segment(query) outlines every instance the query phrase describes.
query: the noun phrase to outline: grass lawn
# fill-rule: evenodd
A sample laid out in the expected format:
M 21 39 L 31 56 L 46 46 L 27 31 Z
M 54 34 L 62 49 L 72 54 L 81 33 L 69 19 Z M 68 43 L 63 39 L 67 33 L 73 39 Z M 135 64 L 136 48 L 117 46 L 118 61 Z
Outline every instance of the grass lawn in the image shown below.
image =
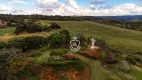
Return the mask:
M 138 52 L 138 51 L 142 52 L 142 39 L 141 35 L 142 37 L 142 32 L 138 31 L 135 31 L 122 28 L 112 26 L 101 24 L 91 21 L 53 21 L 43 20 L 39 22 L 43 23 L 42 24 L 46 25 L 50 22 L 55 22 L 60 25 L 61 25 L 63 29 L 67 29 L 73 34 L 82 33 L 86 36 L 90 36 L 99 38 L 103 39 L 112 47 L 118 47 L 118 49 L 125 53 L 131 53 Z
M 132 72 L 131 73 L 136 80 L 142 80 L 142 71 L 139 70 L 133 67 L 132 70 Z
M 116 75 L 102 67 L 100 61 L 99 61 L 92 59 L 87 58 L 79 55 L 77 55 L 79 58 L 85 62 L 87 62 L 85 63 L 89 66 L 91 73 L 90 77 L 91 75 L 90 80 L 113 80 L 112 77 L 110 79 L 109 77 L 112 76 L 116 78 L 114 80 L 119 79 L 120 80 Z
M 58 49 L 48 50 L 48 49 L 43 52 L 42 51 L 43 48 L 47 48 L 45 47 L 32 51 L 35 52 L 40 52 L 42 54 L 40 56 L 32 58 L 33 60 L 34 58 L 34 62 L 37 63 L 43 63 L 43 60 L 48 60 L 48 59 L 50 56 L 51 51 L 55 51 L 60 52 L 64 50 L 68 50 L 69 49 L 64 49 L 60 48 Z
M 14 33 L 14 32 L 16 28 L 14 27 L 10 27 L 8 28 L 0 29 L 0 36 L 4 36 L 2 35 L 9 33 L 10 34 Z

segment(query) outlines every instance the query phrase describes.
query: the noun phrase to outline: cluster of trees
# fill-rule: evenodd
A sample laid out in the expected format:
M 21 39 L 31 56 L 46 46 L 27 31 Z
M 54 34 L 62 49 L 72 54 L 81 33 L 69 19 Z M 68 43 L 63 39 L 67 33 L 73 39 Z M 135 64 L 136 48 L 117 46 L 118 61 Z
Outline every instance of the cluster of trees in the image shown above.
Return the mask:
M 102 20 L 98 20 L 97 22 L 109 25 L 120 27 L 128 29 L 137 30 L 142 31 L 142 22 L 140 21 L 135 22 L 129 21 L 129 22 L 117 20 L 109 19 L 104 19 Z
M 57 48 L 63 46 L 64 47 L 68 46 L 69 42 L 71 38 L 70 33 L 68 30 L 62 30 L 58 33 L 56 33 L 52 35 L 49 37 L 50 43 L 50 47 L 53 48 Z
M 25 68 L 27 64 L 25 63 L 24 59 L 24 55 L 21 49 L 11 48 L 10 49 L 4 48 L 5 49 L 0 49 L 0 79 L 3 80 L 17 80 L 17 76 L 16 75 Z
M 56 48 L 58 45 L 58 47 L 64 45 L 69 44 L 70 36 L 70 34 L 68 30 L 61 30 L 59 33 L 55 34 L 54 34 L 49 37 L 48 38 L 35 36 L 27 37 L 20 39 L 14 39 L 7 42 L 0 42 L 0 64 L 1 62 L 0 71 L 1 69 L 0 74 L 0 79 L 5 80 L 16 80 L 17 76 L 16 76 L 17 74 L 25 69 L 27 65 L 27 63 L 25 63 L 25 60 L 27 59 L 24 58 L 26 54 L 24 54 L 24 52 L 30 50 L 40 47 L 44 45 L 50 45 L 51 48 Z M 62 51 L 61 54 L 64 53 L 68 52 L 66 51 Z
M 20 49 L 24 50 L 22 51 L 24 52 L 28 50 L 34 49 L 43 45 L 49 45 L 50 48 L 56 48 L 60 47 L 64 46 L 62 47 L 68 46 L 70 39 L 70 34 L 68 30 L 62 30 L 58 33 L 56 33 L 52 35 L 51 36 L 46 38 L 47 37 L 43 37 L 35 36 L 27 37 L 19 39 L 16 39 L 10 40 L 7 42 L 0 42 L 0 49 L 5 48 L 10 48 L 14 47 Z
M 31 15 L 18 15 L 4 14 L 0 14 L 0 19 L 3 19 L 9 21 L 9 20 L 12 21 L 16 21 L 13 19 L 19 19 L 17 20 L 24 19 L 32 19 L 41 20 L 39 19 L 44 20 L 55 20 L 68 21 L 77 21 L 88 20 L 92 20 L 95 18 L 91 16 L 62 16 L 56 15 L 54 16 L 50 15 L 52 16 L 42 15 L 37 15 L 39 14 Z
M 36 36 L 32 36 L 30 37 L 26 37 L 21 39 L 17 39 L 11 40 L 6 43 L 7 42 L 0 42 L 0 46 L 1 50 L 3 48 L 10 48 L 14 47 L 15 48 L 22 49 L 23 51 L 24 52 L 28 50 L 34 49 L 41 46 L 41 45 L 45 45 L 49 42 L 48 38 L 40 37 Z
M 17 35 L 22 32 L 25 31 L 29 32 L 27 33 L 32 33 L 44 31 L 49 31 L 53 29 L 61 29 L 61 26 L 55 23 L 50 23 L 50 26 L 42 26 L 42 25 L 38 23 L 37 25 L 37 23 L 33 21 L 28 21 L 30 22 L 23 22 L 18 24 L 16 28 L 15 32 Z

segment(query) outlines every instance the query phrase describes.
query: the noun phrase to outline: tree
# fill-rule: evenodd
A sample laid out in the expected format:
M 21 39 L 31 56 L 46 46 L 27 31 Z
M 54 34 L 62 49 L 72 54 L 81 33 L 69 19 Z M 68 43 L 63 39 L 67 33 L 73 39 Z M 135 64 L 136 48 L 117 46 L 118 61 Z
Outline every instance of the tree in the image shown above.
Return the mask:
M 0 49 L 4 48 L 5 46 L 6 48 L 6 43 L 2 41 L 1 43 L 0 41 Z
M 32 22 L 27 22 L 26 25 L 26 31 L 30 33 L 41 32 L 42 30 L 42 26 L 40 24 L 36 24 Z
M 61 26 L 55 23 L 50 23 L 50 24 L 49 28 L 50 27 L 53 29 L 61 29 Z
M 65 38 L 65 44 L 68 44 L 71 38 L 70 33 L 68 30 L 62 30 L 61 29 L 60 34 L 65 35 L 66 40 Z
M 16 28 L 15 33 L 17 35 L 25 30 L 26 27 L 25 24 L 18 24 Z
M 21 71 L 25 68 L 26 64 L 24 60 L 24 53 L 23 55 L 22 50 L 14 48 L 7 49 L 5 48 L 6 49 L 1 49 L 0 52 L 0 64 L 1 62 L 0 71 L 0 79 L 3 80 L 15 80 L 16 78 L 16 74 Z
M 50 41 L 51 47 L 55 47 L 54 48 L 58 47 L 63 44 L 65 44 L 65 40 L 66 42 L 65 38 L 66 39 L 64 35 L 60 34 L 56 34 L 52 35 L 52 37 Z
M 44 45 L 48 43 L 49 42 L 48 38 L 41 37 L 37 36 L 30 36 L 32 37 L 27 37 L 20 39 L 15 39 L 8 42 L 7 47 L 9 48 L 14 47 L 20 49 L 24 50 L 22 51 L 24 52 L 28 50 L 34 49 L 42 45 Z
M 60 46 L 69 44 L 70 38 L 70 34 L 68 30 L 61 30 L 60 33 L 57 33 L 52 35 L 48 38 L 50 41 L 51 47 L 56 48 L 56 47 L 60 47 Z

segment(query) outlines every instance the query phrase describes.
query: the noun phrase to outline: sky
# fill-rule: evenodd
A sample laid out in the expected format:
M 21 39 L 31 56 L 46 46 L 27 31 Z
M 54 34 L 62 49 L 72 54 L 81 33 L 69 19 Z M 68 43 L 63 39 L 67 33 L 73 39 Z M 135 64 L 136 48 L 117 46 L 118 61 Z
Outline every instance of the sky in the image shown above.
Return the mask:
M 27 15 L 33 14 L 48 15 L 53 15 L 70 16 L 113 16 L 130 15 L 142 15 L 142 0 L 0 0 L 0 14 L 11 14 L 20 15 L 18 14 Z

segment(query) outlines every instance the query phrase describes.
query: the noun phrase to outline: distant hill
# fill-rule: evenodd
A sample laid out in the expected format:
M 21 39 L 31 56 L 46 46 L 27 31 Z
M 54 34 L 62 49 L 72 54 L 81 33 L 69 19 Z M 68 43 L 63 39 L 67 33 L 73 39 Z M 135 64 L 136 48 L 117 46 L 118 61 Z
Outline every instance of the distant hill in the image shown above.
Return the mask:
M 96 18 L 109 19 L 115 19 L 123 21 L 133 21 L 137 20 L 138 21 L 142 21 L 142 15 L 127 15 L 125 16 L 97 16 Z

